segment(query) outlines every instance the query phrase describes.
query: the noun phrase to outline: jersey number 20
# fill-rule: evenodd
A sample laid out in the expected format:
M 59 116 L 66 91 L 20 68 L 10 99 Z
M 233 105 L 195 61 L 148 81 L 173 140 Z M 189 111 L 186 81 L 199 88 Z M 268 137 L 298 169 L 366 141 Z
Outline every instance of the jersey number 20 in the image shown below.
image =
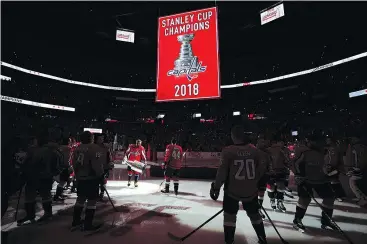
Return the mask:
M 245 179 L 251 180 L 255 179 L 255 164 L 253 159 L 248 159 L 244 160 L 235 160 L 234 163 L 236 166 L 239 165 L 239 167 L 236 174 L 235 175 L 235 179 L 238 180 L 247 180 Z M 245 166 L 246 168 L 246 175 L 243 175 L 243 172 Z

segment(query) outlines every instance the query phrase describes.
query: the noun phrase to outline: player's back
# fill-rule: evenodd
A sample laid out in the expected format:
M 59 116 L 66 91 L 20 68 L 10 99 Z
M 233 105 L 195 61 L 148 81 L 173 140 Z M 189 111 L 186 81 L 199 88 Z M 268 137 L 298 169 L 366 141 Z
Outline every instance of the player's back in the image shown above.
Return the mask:
M 71 151 L 70 147 L 66 145 L 61 145 L 59 148 L 59 149 L 63 156 L 63 160 L 62 164 L 64 164 L 61 166 L 68 166 L 69 164 L 70 155 Z
M 34 155 L 35 168 L 37 168 L 39 172 L 40 177 L 43 178 L 49 178 L 55 176 L 58 172 L 58 168 L 62 162 L 62 155 L 60 151 L 59 150 L 59 146 L 58 144 L 53 142 L 49 142 L 41 147 L 39 147 L 36 151 Z
M 250 200 L 257 196 L 258 190 L 258 182 L 263 174 L 264 173 L 261 157 L 261 152 L 257 148 L 252 145 L 248 144 L 244 145 L 234 145 L 224 148 L 222 152 L 223 154 L 222 158 L 228 166 L 228 171 L 229 169 L 227 180 L 224 187 L 225 192 L 230 196 L 238 200 Z
M 180 169 L 182 165 L 182 158 L 183 156 L 182 147 L 176 144 L 168 144 L 166 148 L 166 155 L 165 161 L 169 161 L 169 166 L 172 168 L 176 169 Z
M 303 152 L 304 157 L 302 157 L 302 163 L 300 166 L 300 170 L 304 172 L 305 178 L 307 182 L 314 184 L 322 184 L 329 181 L 326 175 L 325 167 L 326 165 L 324 151 L 320 150 L 310 149 Z
M 359 143 L 355 143 L 357 144 L 350 145 L 347 150 L 346 157 L 346 161 L 345 166 L 348 168 L 354 168 L 359 170 L 363 172 L 367 172 L 367 146 L 363 144 Z
M 75 149 L 73 156 L 73 161 L 76 178 L 79 180 L 95 179 L 101 176 L 103 172 L 103 163 L 101 159 L 100 147 L 95 144 L 82 144 Z
M 288 166 L 288 161 L 287 156 L 286 156 L 282 146 L 277 144 L 274 144 L 266 150 L 271 158 L 270 169 L 272 172 L 273 173 L 284 173 L 286 169 Z
M 101 153 L 101 159 L 102 159 L 105 166 L 107 167 L 110 162 L 111 161 L 112 161 L 111 157 L 110 156 L 110 152 L 108 148 L 105 144 L 95 144 L 101 148 L 99 149 Z
M 330 145 L 325 148 L 326 150 L 325 161 L 327 164 L 329 166 L 334 169 L 338 169 L 339 167 L 342 171 L 343 170 L 341 166 L 343 166 L 342 161 L 342 155 L 339 148 L 335 145 Z

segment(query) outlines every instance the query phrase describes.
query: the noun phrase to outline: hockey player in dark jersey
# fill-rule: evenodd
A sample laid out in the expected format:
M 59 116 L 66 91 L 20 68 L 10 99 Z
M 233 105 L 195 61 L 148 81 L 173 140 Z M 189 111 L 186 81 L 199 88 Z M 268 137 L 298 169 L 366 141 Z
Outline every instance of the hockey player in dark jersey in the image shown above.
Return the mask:
M 64 197 L 62 195 L 65 187 L 69 178 L 70 174 L 72 171 L 69 160 L 71 151 L 69 145 L 69 139 L 67 138 L 63 138 L 62 144 L 59 148 L 59 149 L 63 156 L 63 161 L 61 167 L 61 172 L 59 176 L 58 177 L 59 181 L 56 189 L 56 193 L 53 200 L 56 201 L 64 201 Z
M 270 199 L 272 210 L 278 209 L 283 212 L 287 211 L 283 203 L 284 197 L 286 176 L 289 174 L 288 170 L 289 166 L 289 162 L 288 158 L 283 150 L 284 143 L 283 143 L 279 134 L 274 134 L 271 140 L 271 146 L 266 149 L 266 151 L 270 157 L 269 173 L 269 179 L 267 187 L 268 189 L 268 195 Z M 277 200 L 277 203 L 274 201 Z
M 104 134 L 94 134 L 95 139 L 95 143 L 101 148 L 101 158 L 103 162 L 104 168 L 104 175 L 101 180 L 100 187 L 100 194 L 99 196 L 100 200 L 103 200 L 104 195 L 108 177 L 109 177 L 109 171 L 112 170 L 113 166 L 111 153 L 110 152 L 106 145 L 104 144 L 105 138 Z
M 93 143 L 93 135 L 88 131 L 86 131 L 81 134 L 81 140 L 82 144 L 74 151 L 73 157 L 75 176 L 78 184 L 77 199 L 74 208 L 72 227 L 72 231 L 81 226 L 84 231 L 93 231 L 99 228 L 102 225 L 92 225 L 96 209 L 96 205 L 99 193 L 99 185 L 104 174 L 103 161 L 101 157 L 101 147 Z M 84 223 L 82 226 L 81 216 L 84 205 L 87 200 Z
M 258 188 L 259 188 L 258 195 L 258 200 L 261 207 L 263 205 L 264 197 L 266 189 L 266 185 L 269 179 L 269 173 L 268 175 L 269 165 L 266 165 L 265 168 L 265 172 L 263 176 L 259 181 Z M 268 148 L 270 144 L 270 142 L 263 134 L 259 135 L 258 140 L 256 146 L 263 154 L 263 157 L 268 158 L 267 162 L 270 163 L 270 159 L 269 155 L 265 152 L 266 148 Z M 265 214 L 263 213 L 262 212 L 260 207 L 259 212 L 260 214 L 263 219 L 265 219 Z
M 308 148 L 301 153 L 294 163 L 295 171 L 295 178 L 299 199 L 296 207 L 296 211 L 293 223 L 294 228 L 303 232 L 305 230 L 305 226 L 303 225 L 302 220 L 311 201 L 311 197 L 314 189 L 319 197 L 323 199 L 322 205 L 323 207 L 321 222 L 323 228 L 327 226 L 336 229 L 335 225 L 329 221 L 329 219 L 326 214 L 331 218 L 333 214 L 334 196 L 327 173 L 327 169 L 325 159 L 325 145 L 323 133 L 321 131 L 315 130 L 308 138 Z
M 360 126 L 357 126 L 349 131 L 350 136 L 350 143 L 347 149 L 346 154 L 345 167 L 347 174 L 349 178 L 349 184 L 350 188 L 356 196 L 358 200 L 357 204 L 363 207 L 367 207 L 367 140 L 361 136 L 365 132 L 365 128 L 360 128 Z
M 42 222 L 50 220 L 52 217 L 52 199 L 51 192 L 53 181 L 53 177 L 60 173 L 59 168 L 63 161 L 63 157 L 60 151 L 58 150 L 59 146 L 57 143 L 61 138 L 61 131 L 58 129 L 50 129 L 47 137 L 41 137 L 40 141 L 41 147 L 35 147 L 27 153 L 27 157 L 24 163 L 24 171 L 26 180 L 25 197 L 25 209 L 27 214 L 25 218 L 17 221 L 19 226 L 29 222 L 34 222 L 35 216 L 35 207 L 37 194 L 37 190 L 42 197 L 42 204 L 44 211 L 44 215 L 37 222 Z
M 259 181 L 263 176 L 267 159 L 262 157 L 263 154 L 254 146 L 251 144 L 250 140 L 244 133 L 245 131 L 243 126 L 234 126 L 231 131 L 231 135 L 234 145 L 226 147 L 222 150 L 221 157 L 221 164 L 218 170 L 215 182 L 212 183 L 210 194 L 213 200 L 218 199 L 220 188 L 224 183 L 223 211 L 224 209 L 224 232 L 225 242 L 228 244 L 234 243 L 234 238 L 236 226 L 236 221 L 240 200 L 244 209 L 249 217 L 261 244 L 267 243 L 263 222 L 259 213 L 258 190 Z
M 339 201 L 343 201 L 343 199 L 346 195 L 342 186 L 340 182 L 339 177 L 340 173 L 344 171 L 344 166 L 343 161 L 342 154 L 334 139 L 334 138 L 327 136 L 326 141 L 326 163 L 328 175 L 331 182 L 331 186 L 337 200 Z
M 290 146 L 292 145 L 284 145 L 283 148 L 284 153 L 285 151 L 285 155 L 287 158 L 288 164 L 286 176 L 285 183 L 284 181 L 285 186 L 285 190 L 284 195 L 290 198 L 294 198 L 292 194 L 291 195 L 292 191 L 288 186 L 289 184 L 289 177 L 291 172 L 290 169 L 290 165 L 289 165 L 291 161 L 292 153 L 290 149 Z

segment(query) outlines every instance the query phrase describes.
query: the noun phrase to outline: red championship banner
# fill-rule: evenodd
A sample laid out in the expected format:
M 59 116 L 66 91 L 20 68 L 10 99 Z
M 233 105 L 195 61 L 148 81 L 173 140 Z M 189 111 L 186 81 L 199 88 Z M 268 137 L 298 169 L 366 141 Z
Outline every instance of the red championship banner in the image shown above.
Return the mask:
M 220 98 L 219 48 L 217 25 L 217 9 L 214 7 L 159 18 L 158 29 L 158 48 L 156 102 L 171 101 L 178 101 L 216 98 Z

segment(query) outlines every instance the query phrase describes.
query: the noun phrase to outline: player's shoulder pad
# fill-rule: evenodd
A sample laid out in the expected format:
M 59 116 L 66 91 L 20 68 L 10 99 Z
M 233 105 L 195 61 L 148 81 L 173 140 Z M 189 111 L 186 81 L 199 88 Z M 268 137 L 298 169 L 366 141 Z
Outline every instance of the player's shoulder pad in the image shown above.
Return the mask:
M 228 145 L 230 146 L 226 146 L 222 148 L 222 152 L 226 152 L 234 149 L 235 147 L 235 145 Z

